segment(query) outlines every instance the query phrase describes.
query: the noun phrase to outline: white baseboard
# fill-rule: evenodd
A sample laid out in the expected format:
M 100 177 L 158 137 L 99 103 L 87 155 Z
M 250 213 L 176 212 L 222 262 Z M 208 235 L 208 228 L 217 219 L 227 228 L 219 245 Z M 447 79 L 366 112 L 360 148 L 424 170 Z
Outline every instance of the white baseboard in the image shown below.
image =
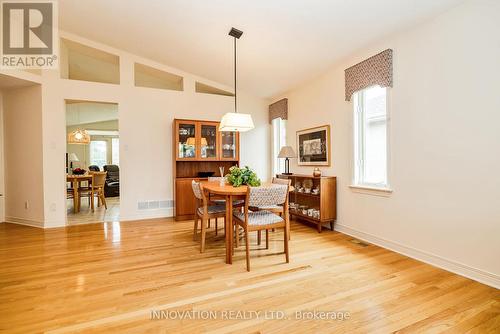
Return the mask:
M 464 264 L 460 263 L 423 251 L 381 238 L 371 234 L 356 230 L 341 224 L 335 224 L 335 230 L 342 233 L 355 237 L 359 239 L 407 256 L 440 268 L 496 288 L 500 290 L 500 276 L 492 273 L 468 266 Z
M 42 221 L 35 220 L 9 216 L 5 216 L 5 222 L 34 227 L 41 228 L 45 227 L 44 226 L 44 222 Z
M 173 217 L 173 208 L 165 208 L 167 209 L 149 210 L 144 210 L 144 211 L 129 215 L 120 215 L 119 221 L 123 221 L 144 220 L 149 219 L 164 218 Z

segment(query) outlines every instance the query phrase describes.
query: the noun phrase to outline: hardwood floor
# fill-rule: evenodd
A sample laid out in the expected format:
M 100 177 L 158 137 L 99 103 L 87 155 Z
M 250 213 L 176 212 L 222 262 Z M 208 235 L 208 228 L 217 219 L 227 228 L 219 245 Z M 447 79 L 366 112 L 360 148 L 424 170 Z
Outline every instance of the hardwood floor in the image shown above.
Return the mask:
M 97 205 L 97 198 L 94 199 L 95 208 L 94 212 L 92 212 L 87 198 L 82 198 L 80 212 L 75 214 L 73 208 L 73 199 L 67 199 L 67 224 L 72 225 L 85 224 L 99 222 L 112 222 L 119 221 L 120 217 L 120 197 L 107 197 L 106 201 L 108 208 L 106 209 L 102 204 L 99 208 Z
M 29 333 L 46 331 L 50 333 L 157 333 L 235 332 L 244 333 L 307 333 L 388 333 L 397 331 L 401 333 L 433 332 L 454 333 L 474 332 L 479 333 L 500 333 L 500 291 L 376 246 L 353 243 L 351 237 L 327 230 L 319 234 L 311 227 L 296 223 L 292 223 L 291 262 L 284 264 L 282 232 L 271 233 L 270 250 L 256 244 L 256 236 L 251 240 L 252 272 L 246 272 L 244 246 L 236 250 L 233 265 L 224 264 L 223 232 L 216 237 L 211 229 L 208 234 L 205 253 L 199 254 L 199 243 L 192 240 L 192 222 L 174 222 L 168 219 L 81 225 L 45 230 L 10 224 L 0 224 L 0 331 L 8 333 Z M 298 320 L 296 312 L 307 311 L 344 312 L 345 320 Z M 244 319 L 227 320 L 228 311 L 246 311 Z M 175 319 L 152 319 L 152 311 L 167 311 L 162 314 Z M 197 314 L 206 319 L 178 319 Z M 249 311 L 261 311 L 259 316 Z

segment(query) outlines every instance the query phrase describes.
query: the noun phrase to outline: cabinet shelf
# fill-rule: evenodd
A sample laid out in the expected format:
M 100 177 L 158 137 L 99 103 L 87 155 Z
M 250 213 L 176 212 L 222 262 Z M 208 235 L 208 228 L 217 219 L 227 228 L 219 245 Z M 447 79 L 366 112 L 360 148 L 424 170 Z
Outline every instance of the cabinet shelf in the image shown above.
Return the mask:
M 316 195 L 311 193 L 307 193 L 295 191 L 290 193 L 290 201 L 300 205 L 304 205 L 310 208 L 320 209 L 320 218 L 315 218 L 308 215 L 305 215 L 301 212 L 290 208 L 289 212 L 290 214 L 299 218 L 316 224 L 319 233 L 322 229 L 322 224 L 329 223 L 333 230 L 333 223 L 336 219 L 336 177 L 325 176 L 315 177 L 311 175 L 302 175 L 298 174 L 286 175 L 280 174 L 276 177 L 284 179 L 291 179 L 293 186 L 297 181 L 301 183 L 303 179 L 312 179 L 313 181 L 314 187 L 318 187 L 320 193 Z
M 308 197 L 320 199 L 321 198 L 321 194 L 317 194 L 317 195 L 309 193 L 300 192 L 296 191 L 295 191 L 291 193 L 296 195 Z

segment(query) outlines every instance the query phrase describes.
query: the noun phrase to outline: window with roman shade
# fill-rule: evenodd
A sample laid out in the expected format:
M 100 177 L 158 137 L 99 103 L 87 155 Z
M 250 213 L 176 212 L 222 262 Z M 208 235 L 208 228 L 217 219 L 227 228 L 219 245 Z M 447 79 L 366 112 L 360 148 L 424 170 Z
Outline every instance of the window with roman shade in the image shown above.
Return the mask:
M 357 92 L 372 86 L 389 87 L 393 87 L 393 53 L 392 49 L 387 49 L 345 70 L 345 100 L 350 101 L 353 94 Z
M 284 98 L 270 105 L 269 106 L 269 123 L 272 123 L 273 120 L 277 118 L 281 118 L 283 120 L 287 120 L 288 116 L 288 98 Z

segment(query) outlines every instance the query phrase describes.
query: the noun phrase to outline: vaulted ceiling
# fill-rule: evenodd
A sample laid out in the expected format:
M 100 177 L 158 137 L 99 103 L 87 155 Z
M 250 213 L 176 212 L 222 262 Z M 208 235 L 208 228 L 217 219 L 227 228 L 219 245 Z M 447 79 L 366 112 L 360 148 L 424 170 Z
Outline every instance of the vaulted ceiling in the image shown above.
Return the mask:
M 318 75 L 338 60 L 384 36 L 412 26 L 439 14 L 463 1 L 461 0 L 228 0 L 65 0 L 59 2 L 60 29 L 127 51 L 208 79 L 232 86 L 232 38 L 227 35 L 232 26 L 245 32 L 238 43 L 238 75 L 239 89 L 263 97 L 271 97 Z

